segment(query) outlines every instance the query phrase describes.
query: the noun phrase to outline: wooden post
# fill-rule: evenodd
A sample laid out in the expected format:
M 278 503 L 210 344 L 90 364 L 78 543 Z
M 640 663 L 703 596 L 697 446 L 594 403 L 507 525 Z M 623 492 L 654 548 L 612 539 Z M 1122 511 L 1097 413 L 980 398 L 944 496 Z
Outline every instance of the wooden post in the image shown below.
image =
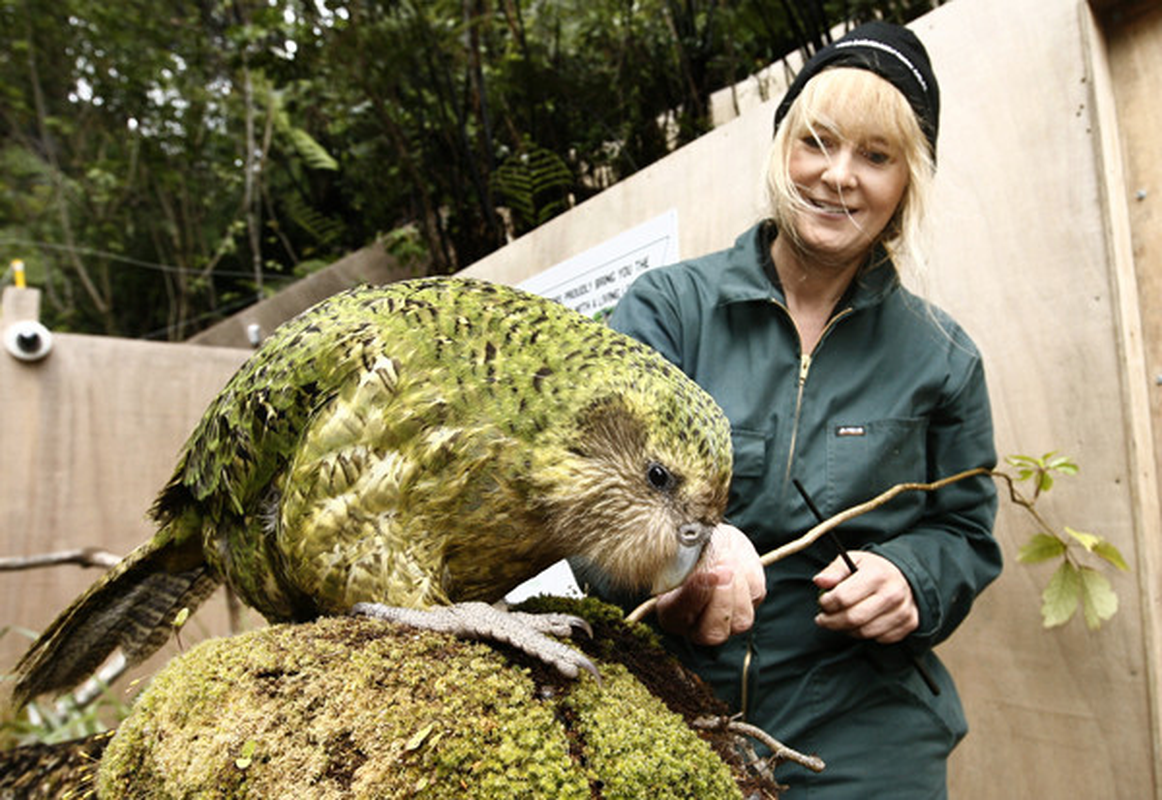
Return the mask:
M 0 328 L 4 328 L 18 321 L 39 320 L 41 293 L 39 289 L 10 286 L 4 289 L 0 314 Z

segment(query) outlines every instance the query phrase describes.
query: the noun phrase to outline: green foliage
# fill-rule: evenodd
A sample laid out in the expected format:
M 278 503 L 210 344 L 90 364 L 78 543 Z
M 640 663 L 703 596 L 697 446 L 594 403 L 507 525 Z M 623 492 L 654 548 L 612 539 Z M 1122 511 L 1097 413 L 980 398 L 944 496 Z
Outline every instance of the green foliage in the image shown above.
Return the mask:
M 421 235 L 415 225 L 406 225 L 394 229 L 378 236 L 378 241 L 388 253 L 395 257 L 403 265 L 417 270 L 413 273 L 418 277 L 422 261 L 425 257 L 427 252 L 421 239 Z
M 1018 559 L 1024 563 L 1038 563 L 1063 556 L 1067 549 L 1066 543 L 1058 537 L 1050 534 L 1038 533 L 1033 535 L 1027 543 L 1020 550 Z
M 1029 456 L 1018 455 L 1010 456 L 1005 460 L 1018 469 L 1016 479 L 1020 481 L 1032 480 L 1034 487 L 1034 497 L 1052 488 L 1054 481 L 1054 473 L 1059 473 L 1063 475 L 1076 475 L 1080 469 L 1066 456 L 1057 456 L 1055 452 L 1050 452 L 1038 458 Z
M 338 170 L 338 162 L 304 129 L 291 127 L 288 132 L 295 149 L 310 168 L 333 171 Z
M 1064 526 L 1063 533 L 1056 533 L 1032 507 L 1039 496 L 1053 487 L 1057 476 L 1078 474 L 1080 468 L 1070 459 L 1051 452 L 1039 457 L 1019 455 L 1008 457 L 1008 463 L 1017 468 L 1017 474 L 1010 482 L 1013 500 L 1030 512 L 1039 528 L 1020 549 L 1018 558 L 1022 563 L 1031 564 L 1059 561 L 1058 566 L 1042 593 L 1042 617 L 1045 628 L 1060 626 L 1072 619 L 1080 607 L 1087 626 L 1092 630 L 1099 628 L 1102 622 L 1111 618 L 1118 610 L 1118 598 L 1108 578 L 1084 559 L 1109 565 L 1128 572 L 1128 565 L 1117 547 L 1101 536 Z M 1024 499 L 1012 486 L 1012 480 L 1031 483 L 1033 487 L 1033 499 Z
M 51 744 L 82 738 L 108 730 L 129 714 L 130 707 L 106 687 L 97 701 L 81 706 L 70 695 L 55 703 L 33 702 L 26 706 L 15 719 L 0 721 L 0 742 L 17 746 L 39 742 Z
M 538 226 L 568 207 L 569 199 L 568 192 L 573 183 L 573 176 L 564 160 L 552 151 L 533 145 L 507 159 L 492 175 L 493 186 L 514 212 L 516 233 L 523 233 Z
M 292 195 L 286 198 L 284 209 L 287 218 L 303 232 L 309 235 L 316 245 L 326 247 L 342 240 L 346 231 L 343 222 L 336 218 L 328 217 L 299 196 Z M 304 273 L 297 264 L 295 274 L 300 275 Z
M 833 2 L 618 0 L 482 3 L 445 0 L 366 3 L 347 0 L 240 0 L 230 3 L 155 4 L 104 0 L 48 0 L 42 9 L 26 0 L 3 0 L 0 14 L 0 264 L 23 258 L 31 282 L 44 290 L 43 321 L 59 330 L 180 339 L 316 267 L 375 241 L 384 230 L 411 229 L 426 272 L 454 272 L 697 137 L 709 127 L 709 96 L 800 47 L 817 48 L 835 23 L 881 15 L 903 22 L 931 8 L 933 0 L 866 0 Z

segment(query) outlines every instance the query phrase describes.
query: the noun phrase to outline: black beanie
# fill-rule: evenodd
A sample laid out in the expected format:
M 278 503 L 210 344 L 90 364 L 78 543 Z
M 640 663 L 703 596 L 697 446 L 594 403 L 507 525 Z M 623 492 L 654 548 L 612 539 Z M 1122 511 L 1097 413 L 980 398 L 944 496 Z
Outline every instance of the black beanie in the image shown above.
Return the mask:
M 802 68 L 788 89 L 775 114 L 775 130 L 810 79 L 829 67 L 852 67 L 866 69 L 885 79 L 904 95 L 917 117 L 935 158 L 939 116 L 939 88 L 925 48 L 916 35 L 906 28 L 881 21 L 873 21 L 859 26 L 816 53 Z

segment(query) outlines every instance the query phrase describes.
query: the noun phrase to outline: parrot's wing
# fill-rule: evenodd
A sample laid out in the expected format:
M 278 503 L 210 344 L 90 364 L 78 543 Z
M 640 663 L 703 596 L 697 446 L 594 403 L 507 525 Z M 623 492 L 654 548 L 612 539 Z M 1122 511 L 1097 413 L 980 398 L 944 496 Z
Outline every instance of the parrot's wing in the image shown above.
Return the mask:
M 157 650 L 174 633 L 174 620 L 182 609 L 193 610 L 204 601 L 219 583 L 203 560 L 200 545 L 194 537 L 172 535 L 167 529 L 136 549 L 100 578 L 51 623 L 14 668 L 17 679 L 12 695 L 17 708 L 38 695 L 72 688 L 94 672 L 114 650 L 120 650 L 130 665 L 140 662 Z
M 319 612 L 344 613 L 360 600 L 387 600 L 412 607 L 448 602 L 441 588 L 442 550 L 440 537 L 414 523 L 408 496 L 419 478 L 434 467 L 432 456 L 424 446 L 432 430 L 440 430 L 448 417 L 448 404 L 426 375 L 401 380 L 401 362 L 382 354 L 362 370 L 355 373 L 309 418 L 279 484 L 283 485 L 274 540 L 282 570 L 295 592 L 312 599 Z
M 332 403 L 343 387 L 362 376 L 399 363 L 382 359 L 386 341 L 399 337 L 399 326 L 405 323 L 390 316 L 370 322 L 368 307 L 375 295 L 365 291 L 349 291 L 332 297 L 281 326 L 237 372 L 209 406 L 182 451 L 175 473 L 155 504 L 154 515 L 162 523 L 192 501 L 214 513 L 231 513 L 242 516 L 262 502 L 301 444 L 304 431 L 321 409 Z M 396 358 L 409 358 L 411 354 L 397 346 Z
M 344 613 L 359 601 L 418 608 L 460 600 L 494 600 L 562 556 L 544 551 L 539 519 L 523 498 L 518 468 L 527 449 L 482 409 L 485 401 L 462 390 L 451 396 L 443 388 L 450 383 L 429 369 L 410 369 L 408 364 L 382 355 L 370 368 L 351 379 L 308 423 L 286 473 L 276 536 L 279 561 L 295 591 L 313 599 L 323 613 Z

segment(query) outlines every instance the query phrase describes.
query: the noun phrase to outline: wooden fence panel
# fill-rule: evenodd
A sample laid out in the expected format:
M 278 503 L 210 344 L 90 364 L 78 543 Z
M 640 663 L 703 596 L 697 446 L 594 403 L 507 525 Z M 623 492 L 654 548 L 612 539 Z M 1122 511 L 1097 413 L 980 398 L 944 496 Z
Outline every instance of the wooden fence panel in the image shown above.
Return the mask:
M 153 533 L 146 514 L 155 496 L 172 473 L 179 450 L 208 403 L 250 351 L 75 335 L 56 335 L 52 352 L 42 361 L 25 364 L 0 351 L 0 556 L 22 556 L 80 547 L 101 547 L 122 556 Z M 0 573 L 0 626 L 40 631 L 99 574 L 96 570 L 66 566 L 29 571 Z M 216 595 L 183 635 L 186 644 L 227 630 L 225 603 Z M 0 671 L 8 671 L 28 644 L 27 638 L 12 630 L 0 642 Z M 166 645 L 162 657 L 173 655 L 175 645 Z

